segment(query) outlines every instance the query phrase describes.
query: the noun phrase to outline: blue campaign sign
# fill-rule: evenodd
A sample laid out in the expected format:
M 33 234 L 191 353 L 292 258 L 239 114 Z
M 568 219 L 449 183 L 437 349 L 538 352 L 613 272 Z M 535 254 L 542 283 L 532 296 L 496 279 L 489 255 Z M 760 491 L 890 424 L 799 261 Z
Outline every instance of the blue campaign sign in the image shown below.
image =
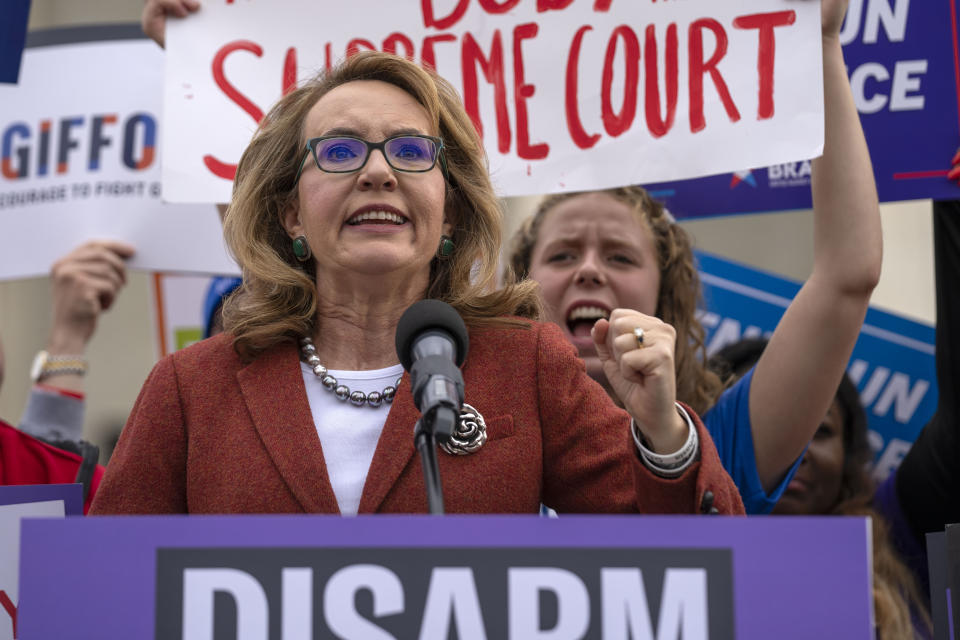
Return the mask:
M 30 0 L 5 0 L 0 18 L 0 83 L 17 83 L 18 79 L 21 59 L 26 37 L 27 28 L 30 5 Z
M 945 177 L 960 141 L 960 55 L 958 51 L 957 0 L 851 0 L 841 36 L 852 89 L 871 152 L 880 200 L 884 202 L 918 199 L 960 199 L 960 187 Z M 810 161 L 799 158 L 797 162 L 693 180 L 646 185 L 679 219 L 740 213 L 810 208 Z
M 938 393 L 935 366 L 935 328 L 872 308 L 870 308 L 847 370 L 859 390 L 868 418 L 871 445 L 875 452 L 874 477 L 881 481 L 898 465 L 921 430 L 936 410 Z M 707 333 L 707 348 L 710 353 L 743 337 L 768 336 L 799 289 L 798 283 L 701 252 L 697 252 L 704 293 L 704 309 L 700 318 Z

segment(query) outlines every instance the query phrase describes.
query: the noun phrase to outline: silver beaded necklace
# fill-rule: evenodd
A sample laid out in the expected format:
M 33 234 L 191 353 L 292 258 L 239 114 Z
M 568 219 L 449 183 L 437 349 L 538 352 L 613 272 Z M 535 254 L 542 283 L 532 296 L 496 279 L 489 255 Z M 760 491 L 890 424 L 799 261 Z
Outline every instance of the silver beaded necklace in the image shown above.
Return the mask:
M 312 368 L 313 373 L 319 378 L 323 387 L 332 392 L 341 401 L 349 401 L 354 405 L 359 407 L 367 404 L 376 409 L 384 403 L 391 404 L 402 378 L 398 378 L 395 385 L 386 387 L 382 392 L 374 391 L 368 394 L 360 391 L 352 391 L 345 385 L 339 384 L 334 376 L 330 375 L 326 367 L 321 364 L 311 337 L 300 338 L 300 347 L 301 359 Z M 453 455 L 466 455 L 476 452 L 486 443 L 487 437 L 485 420 L 478 410 L 465 402 L 459 416 L 457 429 L 449 441 L 439 445 L 442 450 Z
M 349 400 L 351 404 L 360 407 L 367 403 L 370 407 L 377 408 L 385 403 L 390 404 L 394 398 L 397 388 L 400 384 L 402 377 L 397 379 L 396 383 L 392 386 L 388 386 L 381 392 L 374 391 L 367 394 L 361 391 L 352 391 L 345 385 L 339 384 L 336 378 L 328 373 L 327 368 L 321 364 L 311 337 L 300 338 L 300 346 L 301 360 L 310 366 L 324 388 L 333 393 L 341 401 Z

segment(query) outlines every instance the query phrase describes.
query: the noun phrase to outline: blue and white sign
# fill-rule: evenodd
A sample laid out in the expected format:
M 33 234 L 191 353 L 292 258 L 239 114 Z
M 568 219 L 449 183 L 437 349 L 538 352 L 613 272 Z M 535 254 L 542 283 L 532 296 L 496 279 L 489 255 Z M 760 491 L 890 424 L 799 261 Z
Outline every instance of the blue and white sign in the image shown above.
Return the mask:
M 871 153 L 880 200 L 886 202 L 919 199 L 960 199 L 960 187 L 946 177 L 960 141 L 960 56 L 958 49 L 957 0 L 851 0 L 841 35 L 851 85 Z M 810 161 L 799 157 L 795 162 L 699 179 L 646 185 L 679 218 L 810 208 Z
M 848 368 L 848 373 L 858 388 L 867 414 L 872 448 L 876 452 L 874 475 L 879 481 L 898 465 L 921 430 L 936 411 L 938 394 L 935 365 L 935 328 L 872 308 L 868 312 Z M 704 253 L 697 252 L 706 305 L 700 318 L 707 333 L 707 348 L 710 353 L 741 338 L 767 336 L 773 332 L 783 313 L 801 287 L 798 283 Z

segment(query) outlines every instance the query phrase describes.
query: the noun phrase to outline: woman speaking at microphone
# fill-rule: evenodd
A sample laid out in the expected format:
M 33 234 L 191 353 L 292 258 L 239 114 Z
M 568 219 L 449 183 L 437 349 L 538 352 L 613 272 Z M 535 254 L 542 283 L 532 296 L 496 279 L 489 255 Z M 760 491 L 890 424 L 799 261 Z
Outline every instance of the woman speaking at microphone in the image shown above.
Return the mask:
M 502 215 L 490 183 L 481 142 L 451 85 L 403 58 L 366 51 L 282 98 L 266 116 L 240 161 L 225 222 L 225 237 L 243 272 L 243 286 L 224 304 L 224 333 L 164 358 L 150 374 L 122 434 L 93 507 L 94 513 L 318 513 L 427 512 L 424 482 L 414 450 L 413 428 L 419 416 L 394 346 L 398 321 L 408 306 L 427 297 L 446 301 L 462 316 L 469 330 L 470 351 L 464 364 L 465 400 L 461 436 L 438 456 L 447 512 L 537 512 L 542 501 L 561 512 L 742 513 L 741 501 L 697 415 L 675 401 L 673 336 L 639 330 L 639 314 L 622 310 L 596 328 L 594 338 L 625 410 L 619 409 L 593 379 L 556 325 L 538 322 L 539 305 L 535 285 L 522 283 L 498 290 L 494 288 Z

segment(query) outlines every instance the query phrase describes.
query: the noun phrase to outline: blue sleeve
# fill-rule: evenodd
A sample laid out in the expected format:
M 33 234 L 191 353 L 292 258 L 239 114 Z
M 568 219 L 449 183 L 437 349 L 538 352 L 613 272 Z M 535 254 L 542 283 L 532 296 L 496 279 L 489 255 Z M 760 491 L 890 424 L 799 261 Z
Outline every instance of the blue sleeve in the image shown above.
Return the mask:
M 723 466 L 732 478 L 739 491 L 748 515 L 769 514 L 795 473 L 802 456 L 798 457 L 777 486 L 768 494 L 764 491 L 759 478 L 754 448 L 749 411 L 749 393 L 755 368 L 751 368 L 742 378 L 720 395 L 717 402 L 703 417 L 703 421 L 714 442 Z

